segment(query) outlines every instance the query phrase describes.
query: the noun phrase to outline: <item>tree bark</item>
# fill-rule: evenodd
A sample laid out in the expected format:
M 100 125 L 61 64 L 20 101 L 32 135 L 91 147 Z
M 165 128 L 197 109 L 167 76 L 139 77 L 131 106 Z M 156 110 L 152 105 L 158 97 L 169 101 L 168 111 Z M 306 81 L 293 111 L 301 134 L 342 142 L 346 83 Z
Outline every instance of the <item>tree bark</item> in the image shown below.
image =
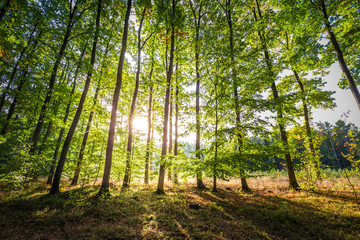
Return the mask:
M 128 31 L 129 19 L 131 8 L 132 0 L 127 0 L 127 11 L 125 17 L 124 29 L 123 34 L 121 51 L 117 74 L 117 80 L 113 98 L 112 106 L 110 123 L 109 130 L 107 145 L 106 153 L 106 157 L 104 171 L 102 183 L 98 196 L 105 195 L 109 194 L 109 185 L 111 168 L 112 156 L 114 142 L 117 113 L 118 102 L 121 88 L 122 80 L 123 67 L 124 63 L 127 44 Z
M 124 178 L 122 187 L 125 188 L 129 187 L 130 183 L 131 169 L 131 154 L 132 150 L 133 128 L 133 121 L 135 110 L 137 98 L 139 87 L 140 76 L 141 66 L 141 56 L 142 46 L 143 48 L 141 41 L 141 31 L 146 10 L 146 8 L 144 8 L 140 22 L 139 28 L 138 31 L 138 42 L 137 51 L 138 49 L 137 65 L 136 80 L 135 87 L 132 99 L 131 108 L 130 110 L 128 124 L 129 124 L 128 129 L 127 153 L 126 165 Z
M 78 124 L 83 108 L 87 94 L 90 84 L 94 66 L 95 62 L 97 43 L 99 34 L 100 24 L 101 6 L 102 0 L 98 0 L 98 4 L 96 20 L 96 27 L 93 44 L 90 64 L 91 66 L 88 71 L 84 89 L 82 93 L 78 107 L 71 125 L 65 140 L 55 173 L 52 186 L 50 190 L 49 194 L 55 194 L 59 192 L 59 187 L 62 173 L 66 158 L 72 139 L 74 133 Z
M 284 126 L 282 122 L 283 118 L 283 112 L 282 107 L 279 101 L 279 97 L 278 92 L 276 87 L 274 74 L 272 68 L 272 64 L 269 55 L 266 42 L 265 36 L 259 31 L 258 32 L 259 36 L 262 46 L 268 71 L 269 76 L 272 81 L 271 85 L 274 101 L 276 105 L 278 124 L 282 141 L 285 145 L 286 149 L 285 157 L 287 169 L 289 180 L 289 188 L 297 190 L 300 188 L 297 182 L 294 170 L 292 159 L 288 149 L 289 145 L 288 142 L 287 133 Z M 260 20 L 262 18 L 261 13 L 260 7 L 258 1 L 256 0 L 257 8 Z M 253 10 L 255 21 L 258 21 L 257 18 L 255 9 Z
M 162 148 L 162 152 L 160 162 L 159 176 L 157 188 L 156 194 L 165 194 L 164 190 L 165 170 L 165 160 L 167 152 L 167 143 L 168 127 L 169 107 L 170 95 L 171 79 L 173 72 L 174 48 L 175 50 L 175 23 L 174 25 L 175 17 L 175 0 L 172 0 L 172 9 L 171 32 L 171 37 L 170 56 L 169 67 L 167 71 L 167 82 L 165 98 L 164 115 L 163 129 Z
M 148 185 L 149 183 L 149 167 L 151 147 L 151 137 L 152 121 L 151 114 L 152 116 L 152 111 L 153 85 L 151 81 L 153 70 L 153 63 L 152 63 L 150 72 L 149 81 L 151 86 L 150 89 L 149 99 L 148 110 L 148 125 L 147 142 L 146 147 L 145 166 L 145 171 L 144 184 Z

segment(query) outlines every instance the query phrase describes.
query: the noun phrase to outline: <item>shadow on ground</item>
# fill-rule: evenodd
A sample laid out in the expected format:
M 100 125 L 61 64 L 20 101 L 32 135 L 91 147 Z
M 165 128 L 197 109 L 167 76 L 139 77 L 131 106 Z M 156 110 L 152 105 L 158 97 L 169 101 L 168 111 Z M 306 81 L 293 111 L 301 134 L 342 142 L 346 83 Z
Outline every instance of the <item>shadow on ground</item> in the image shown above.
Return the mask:
M 88 187 L 83 189 L 72 189 L 55 196 L 48 196 L 42 188 L 42 192 L 32 191 L 0 204 L 0 239 L 360 239 L 360 218 L 345 211 L 332 211 L 346 202 L 337 201 L 320 193 L 299 193 L 290 191 L 279 195 L 256 191 L 251 194 L 245 194 L 240 192 L 223 189 L 216 193 L 188 188 L 185 192 L 183 188 L 169 190 L 165 196 L 154 195 L 154 188 L 140 188 L 123 192 L 113 190 L 113 197 L 106 199 L 97 199 L 93 197 L 98 189 Z M 196 203 L 199 209 L 193 209 L 188 206 L 192 203 Z M 325 203 L 322 207 L 321 201 Z

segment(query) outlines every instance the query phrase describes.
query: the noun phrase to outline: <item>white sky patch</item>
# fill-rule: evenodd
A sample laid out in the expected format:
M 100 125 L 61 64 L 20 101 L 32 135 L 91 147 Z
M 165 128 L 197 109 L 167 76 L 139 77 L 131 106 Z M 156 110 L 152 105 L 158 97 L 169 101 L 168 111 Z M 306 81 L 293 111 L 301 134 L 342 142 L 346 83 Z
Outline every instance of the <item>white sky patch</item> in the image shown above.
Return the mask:
M 317 122 L 319 121 L 323 122 L 327 121 L 333 124 L 340 119 L 345 120 L 354 124 L 358 127 L 360 127 L 360 111 L 352 94 L 350 90 L 343 90 L 339 88 L 337 84 L 342 75 L 342 71 L 339 66 L 338 61 L 329 68 L 330 73 L 324 78 L 326 82 L 324 89 L 337 92 L 333 95 L 337 106 L 334 110 L 329 109 L 325 110 L 321 109 L 313 109 L 312 118 L 313 116 L 313 122 Z M 350 111 L 347 120 L 340 117 L 348 111 Z

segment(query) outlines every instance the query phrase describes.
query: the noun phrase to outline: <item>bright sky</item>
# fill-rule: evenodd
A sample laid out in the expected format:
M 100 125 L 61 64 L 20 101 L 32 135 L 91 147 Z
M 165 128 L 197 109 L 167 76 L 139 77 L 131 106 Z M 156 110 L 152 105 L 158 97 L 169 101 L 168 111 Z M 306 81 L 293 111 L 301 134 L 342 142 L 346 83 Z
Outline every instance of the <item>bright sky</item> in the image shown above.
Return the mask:
M 339 119 L 346 120 L 346 122 L 353 122 L 356 126 L 360 128 L 360 111 L 356 104 L 356 102 L 350 90 L 343 90 L 338 87 L 337 84 L 341 76 L 342 72 L 337 62 L 330 67 L 330 71 L 329 75 L 325 77 L 326 84 L 325 87 L 326 90 L 337 91 L 333 96 L 334 96 L 337 107 L 333 110 L 327 109 L 329 110 L 313 109 L 313 122 L 323 121 L 322 122 L 328 121 L 333 124 Z M 347 111 L 351 111 L 350 112 L 347 119 L 343 119 L 345 118 L 340 116 L 347 112 Z

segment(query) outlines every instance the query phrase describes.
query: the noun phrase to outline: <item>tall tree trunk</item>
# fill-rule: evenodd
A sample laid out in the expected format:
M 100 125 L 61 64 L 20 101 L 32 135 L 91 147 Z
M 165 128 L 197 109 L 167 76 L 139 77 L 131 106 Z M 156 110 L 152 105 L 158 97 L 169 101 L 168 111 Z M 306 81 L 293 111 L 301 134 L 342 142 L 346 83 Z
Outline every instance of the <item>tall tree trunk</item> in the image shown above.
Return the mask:
M 198 10 L 194 8 L 191 0 L 189 0 L 190 4 L 193 15 L 195 27 L 195 60 L 196 82 L 196 109 L 195 107 L 196 113 L 196 157 L 200 163 L 201 159 L 200 148 L 200 131 L 201 127 L 200 118 L 200 73 L 199 69 L 200 61 L 200 43 L 199 45 L 200 37 L 200 24 L 202 16 L 201 9 L 202 11 L 202 2 L 200 2 L 200 5 Z M 196 168 L 197 189 L 202 189 L 206 188 L 203 182 L 202 177 L 202 173 L 200 168 Z
M 160 162 L 159 176 L 157 189 L 156 193 L 159 194 L 165 194 L 164 190 L 165 170 L 165 160 L 167 152 L 167 145 L 168 125 L 169 109 L 170 95 L 171 79 L 173 72 L 174 48 L 175 50 L 175 23 L 174 25 L 175 17 L 175 0 L 172 0 L 172 9 L 171 32 L 171 37 L 170 56 L 169 67 L 167 71 L 167 82 L 165 98 L 164 114 L 163 131 L 162 146 L 162 150 Z
M 90 64 L 91 66 L 88 71 L 84 89 L 82 93 L 78 107 L 71 125 L 65 140 L 55 173 L 52 186 L 50 190 L 49 194 L 55 194 L 59 192 L 59 187 L 62 173 L 66 158 L 72 139 L 74 133 L 79 121 L 83 108 L 86 98 L 87 94 L 90 84 L 94 66 L 95 62 L 96 54 L 97 43 L 99 34 L 100 24 L 101 6 L 102 0 L 98 0 L 98 4 L 96 20 L 96 27 L 93 44 Z
M 5 0 L 7 1 L 3 3 L 3 5 L 0 10 L 0 23 L 1 21 L 5 15 L 6 12 L 10 6 L 11 0 Z
M 175 102 L 175 131 L 174 150 L 174 156 L 176 157 L 178 154 L 178 127 L 179 109 L 179 103 L 178 105 L 179 99 L 179 87 L 177 77 L 176 79 L 176 83 Z M 178 184 L 178 177 L 177 170 L 178 169 L 174 168 L 174 184 Z M 178 62 L 176 65 L 176 73 L 178 70 Z
M 109 185 L 111 168 L 112 156 L 114 142 L 117 113 L 118 102 L 121 88 L 122 80 L 123 67 L 124 63 L 127 44 L 128 29 L 132 0 L 127 0 L 127 11 L 125 16 L 124 31 L 123 30 L 122 44 L 117 74 L 117 80 L 113 98 L 112 106 L 110 123 L 109 130 L 107 145 L 106 153 L 106 157 L 104 171 L 102 183 L 98 196 L 105 194 L 109 194 Z
M 76 4 L 73 9 L 71 5 L 71 8 L 68 21 L 67 26 L 61 47 L 59 52 L 56 57 L 55 64 L 54 64 L 49 83 L 48 89 L 43 104 L 41 108 L 40 113 L 31 141 L 31 147 L 29 152 L 34 155 L 36 149 L 39 137 L 45 120 L 46 115 L 46 111 L 50 103 L 50 101 L 52 97 L 52 93 L 54 89 L 56 77 L 57 75 L 57 71 L 61 61 L 64 55 L 67 44 L 68 44 L 73 25 L 74 25 L 74 19 L 77 8 Z
M 58 154 L 62 140 L 64 134 L 65 128 L 66 123 L 69 115 L 70 109 L 72 102 L 72 98 L 74 94 L 76 86 L 76 82 L 78 74 L 78 72 L 81 66 L 83 58 L 84 55 L 87 47 L 88 42 L 87 41 L 81 53 L 74 76 L 74 80 L 71 92 L 70 93 L 69 99 L 63 120 L 64 127 L 61 128 L 59 136 L 57 140 L 55 149 L 49 175 L 47 180 L 47 184 L 51 184 L 52 182 L 53 177 L 57 160 Z
M 258 32 L 259 36 L 262 46 L 264 53 L 269 76 L 272 81 L 271 85 L 274 101 L 276 105 L 278 124 L 280 132 L 281 138 L 286 148 L 285 158 L 289 180 L 289 188 L 297 190 L 300 188 L 297 182 L 294 170 L 292 159 L 288 148 L 289 148 L 287 133 L 284 126 L 282 122 L 283 120 L 283 112 L 281 104 L 279 101 L 279 97 L 275 82 L 275 77 L 272 68 L 272 64 L 269 55 L 266 42 L 265 36 L 259 31 Z M 259 4 L 257 0 L 256 0 L 257 8 L 260 20 L 262 17 Z M 253 9 L 255 21 L 258 21 L 255 9 Z
M 341 68 L 348 82 L 348 84 L 353 95 L 355 99 L 359 109 L 360 109 L 360 94 L 358 89 L 352 76 L 350 71 L 347 66 L 347 65 L 343 56 L 343 53 L 337 40 L 335 35 L 332 30 L 332 29 L 327 12 L 325 2 L 324 0 L 319 0 L 320 4 L 320 6 L 318 6 L 320 9 L 323 15 L 325 27 L 328 34 L 330 38 L 330 40 L 334 48 Z
M 149 99 L 148 110 L 148 126 L 147 141 L 146 148 L 145 165 L 145 169 L 144 184 L 149 184 L 149 164 L 150 160 L 151 144 L 151 138 L 152 120 L 151 116 L 152 114 L 153 86 L 151 79 L 153 71 L 153 63 L 152 63 L 150 72 L 149 81 L 151 86 L 150 89 Z
M 217 86 L 217 82 L 215 82 L 215 102 L 216 114 L 215 127 L 215 150 L 214 157 L 213 176 L 213 192 L 217 192 L 217 167 L 218 149 L 218 125 L 219 121 L 218 114 L 218 101 Z
M 235 108 L 236 120 L 236 124 L 238 143 L 238 151 L 241 155 L 243 144 L 242 136 L 240 132 L 240 113 L 239 102 L 238 85 L 236 73 L 235 68 L 235 63 L 236 65 L 234 54 L 234 45 L 232 21 L 231 12 L 231 0 L 227 0 L 226 5 L 227 19 L 230 32 L 229 38 L 230 46 L 231 61 L 232 65 L 232 71 L 234 98 Z M 240 165 L 244 165 L 243 166 L 239 166 L 240 171 L 241 183 L 241 187 L 242 191 L 249 192 L 251 191 L 247 183 L 245 175 L 245 168 L 244 170 L 245 165 L 242 158 L 241 156 Z
M 125 173 L 122 187 L 125 188 L 129 187 L 130 183 L 131 169 L 131 153 L 132 149 L 133 127 L 133 120 L 135 111 L 136 103 L 139 87 L 140 76 L 141 66 L 141 56 L 142 46 L 143 48 L 141 41 L 141 31 L 146 10 L 146 8 L 144 8 L 140 22 L 139 28 L 138 31 L 138 42 L 137 51 L 138 49 L 137 65 L 136 80 L 135 87 L 132 99 L 131 108 L 130 110 L 128 123 L 129 125 L 128 134 L 127 151 L 127 155 Z
M 317 179 L 321 179 L 320 170 L 319 164 L 316 158 L 316 156 L 315 149 L 313 141 L 311 128 L 310 123 L 309 109 L 308 108 L 305 97 L 305 90 L 302 82 L 298 74 L 295 69 L 292 69 L 293 72 L 296 80 L 300 88 L 300 91 L 302 95 L 303 108 L 305 124 L 306 133 L 309 143 L 309 147 L 312 154 L 313 160 L 314 165 L 316 169 L 315 169 L 317 177 Z
M 172 138 L 173 132 L 173 126 L 172 122 L 173 110 L 173 88 L 174 87 L 170 86 L 170 101 L 169 118 L 169 145 L 168 152 L 169 156 L 172 152 L 173 142 L 173 136 Z M 169 163 L 168 172 L 168 181 L 171 181 L 172 179 L 172 174 L 171 167 L 171 163 Z
M 91 127 L 93 119 L 93 117 L 97 102 L 97 100 L 101 86 L 101 80 L 103 72 L 104 64 L 101 68 L 101 70 L 98 83 L 93 100 L 93 107 L 90 113 L 87 124 L 84 136 L 82 142 L 78 160 L 77 163 L 75 171 L 74 176 L 70 185 L 73 186 L 77 185 L 81 169 L 83 159 L 87 142 L 88 137 Z M 109 49 L 110 51 L 109 46 L 111 39 L 110 37 L 108 44 L 106 45 L 105 54 L 103 55 L 107 56 Z

